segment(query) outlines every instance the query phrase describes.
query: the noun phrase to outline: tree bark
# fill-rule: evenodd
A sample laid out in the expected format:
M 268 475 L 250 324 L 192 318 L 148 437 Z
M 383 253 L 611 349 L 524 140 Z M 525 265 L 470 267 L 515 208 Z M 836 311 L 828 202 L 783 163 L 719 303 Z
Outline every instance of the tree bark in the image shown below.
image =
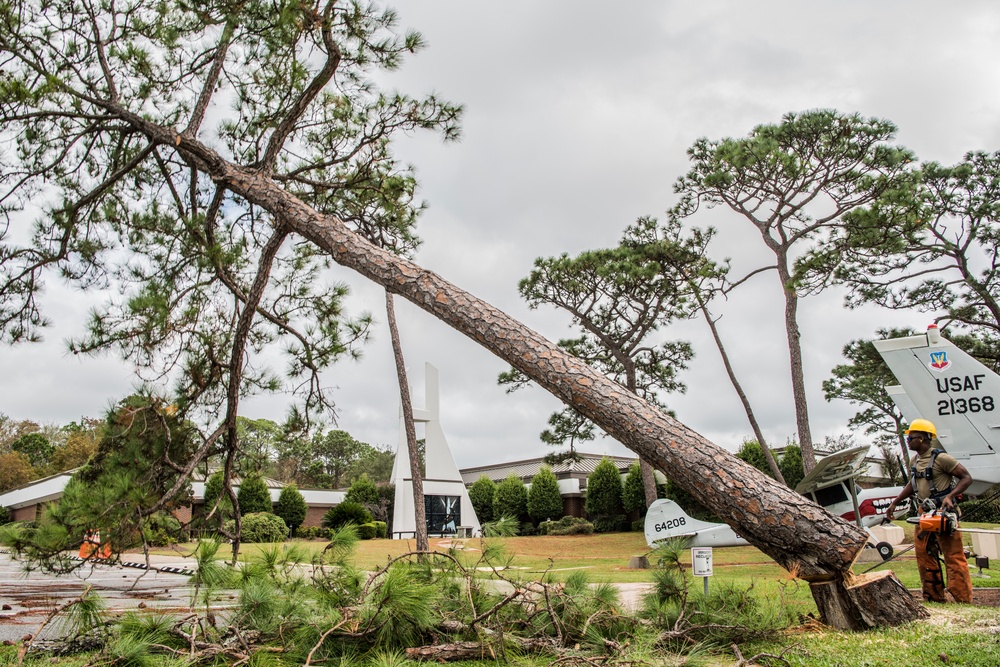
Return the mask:
M 801 349 L 801 337 L 797 323 L 797 297 L 787 266 L 787 256 L 782 253 L 778 257 L 777 268 L 785 299 L 785 324 L 790 360 L 790 367 L 799 443 L 802 453 L 804 471 L 807 475 L 816 465 L 815 457 L 810 428 Z
M 839 629 L 856 630 L 865 630 L 877 627 L 894 626 L 929 616 L 928 612 L 915 600 L 889 570 L 846 580 L 812 583 L 811 590 L 821 615 L 825 623 Z
M 386 311 L 400 392 L 406 442 L 410 467 L 414 512 L 416 549 L 422 555 L 418 557 L 423 561 L 423 553 L 429 551 L 429 544 L 425 510 L 421 468 L 413 414 L 412 403 L 395 315 L 393 297 L 387 288 L 386 293 Z
M 294 231 L 330 253 L 332 259 L 400 295 L 488 349 L 603 428 L 610 435 L 662 470 L 671 470 L 673 480 L 787 570 L 808 581 L 839 581 L 849 577 L 852 563 L 867 541 L 866 532 L 832 515 L 712 443 L 652 405 L 602 375 L 510 316 L 410 261 L 370 244 L 335 216 L 320 214 L 260 172 L 231 164 L 189 135 L 181 135 L 124 111 L 122 118 L 161 144 L 175 146 L 192 165 L 210 174 L 212 178 L 289 225 Z

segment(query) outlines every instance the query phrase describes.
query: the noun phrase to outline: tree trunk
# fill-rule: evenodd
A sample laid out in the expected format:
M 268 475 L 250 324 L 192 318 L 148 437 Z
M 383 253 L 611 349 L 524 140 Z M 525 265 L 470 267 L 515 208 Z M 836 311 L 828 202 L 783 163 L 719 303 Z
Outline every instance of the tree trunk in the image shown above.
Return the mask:
M 649 461 L 644 458 L 640 457 L 639 461 L 644 490 L 645 503 L 647 509 L 658 499 L 658 495 L 655 478 L 655 471 L 653 466 Z
M 709 327 L 721 356 L 728 376 L 741 401 L 749 422 L 775 479 L 781 483 L 787 484 L 771 450 L 765 440 L 750 403 L 735 373 L 715 322 L 698 292 L 692 283 L 693 292 L 698 300 L 699 307 Z
M 645 504 L 647 510 L 658 498 L 658 494 L 655 477 L 655 469 L 652 463 L 640 456 L 639 460 L 641 477 L 643 485 Z M 635 394 L 638 393 L 637 389 L 635 365 L 630 358 L 621 359 L 626 370 L 626 386 L 629 391 Z
M 778 258 L 777 267 L 785 299 L 785 325 L 789 352 L 791 377 L 799 443 L 802 453 L 804 471 L 807 475 L 816 465 L 815 457 L 810 428 L 802 358 L 800 334 L 797 323 L 797 295 L 792 284 L 790 274 L 786 265 L 788 258 L 781 253 Z
M 867 541 L 867 533 L 829 513 L 710 442 L 654 406 L 599 373 L 510 316 L 408 260 L 372 245 L 334 216 L 320 214 L 258 171 L 236 167 L 190 136 L 181 135 L 132 114 L 124 114 L 127 121 L 163 145 L 174 146 L 192 163 L 232 190 L 289 225 L 294 231 L 328 252 L 334 260 L 407 299 L 486 348 L 603 428 L 607 433 L 662 470 L 670 470 L 672 480 L 742 534 L 749 541 L 789 571 L 808 581 L 840 581 L 850 576 L 850 566 Z
M 839 629 L 865 630 L 877 627 L 900 625 L 918 618 L 926 618 L 930 614 L 916 601 L 889 570 L 839 581 L 812 583 L 811 589 L 818 608 L 825 623 Z
M 429 547 L 422 480 L 422 473 L 414 422 L 412 404 L 402 351 L 395 317 L 393 295 L 386 289 L 386 309 L 401 399 L 405 435 L 410 467 L 414 509 L 416 550 L 421 553 L 429 551 Z

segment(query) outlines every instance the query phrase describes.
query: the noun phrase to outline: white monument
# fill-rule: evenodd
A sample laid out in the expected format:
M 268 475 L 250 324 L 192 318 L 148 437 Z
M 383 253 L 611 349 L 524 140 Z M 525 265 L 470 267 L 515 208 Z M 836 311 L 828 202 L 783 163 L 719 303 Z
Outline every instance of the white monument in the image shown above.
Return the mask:
M 423 487 L 429 536 L 472 536 L 481 534 L 481 525 L 475 514 L 466 488 L 446 440 L 440 421 L 438 369 L 429 363 L 425 363 L 425 410 L 413 409 L 414 423 L 424 423 L 425 455 L 425 469 Z M 395 502 L 391 537 L 395 539 L 409 539 L 414 537 L 416 529 L 411 471 L 402 410 L 400 420 L 400 435 L 392 475 L 395 486 Z

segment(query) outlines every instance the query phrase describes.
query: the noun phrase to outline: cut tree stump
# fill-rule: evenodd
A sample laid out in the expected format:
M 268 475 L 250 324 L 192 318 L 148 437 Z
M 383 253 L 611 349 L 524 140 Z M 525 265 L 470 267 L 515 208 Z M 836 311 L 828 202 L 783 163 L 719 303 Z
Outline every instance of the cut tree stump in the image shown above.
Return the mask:
M 891 570 L 861 575 L 848 575 L 846 579 L 810 583 L 811 590 L 824 624 L 841 630 L 867 630 L 878 627 L 892 627 L 930 616 L 921 604 L 912 597 Z
M 649 569 L 649 564 L 648 557 L 644 555 L 631 557 L 627 567 L 630 569 Z

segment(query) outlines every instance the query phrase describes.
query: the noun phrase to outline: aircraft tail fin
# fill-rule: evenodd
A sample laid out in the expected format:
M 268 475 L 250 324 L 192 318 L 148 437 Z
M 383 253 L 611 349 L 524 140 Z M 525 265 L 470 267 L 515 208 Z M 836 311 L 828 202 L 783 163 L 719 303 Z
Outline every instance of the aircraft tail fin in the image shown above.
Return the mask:
M 648 544 L 653 545 L 657 542 L 672 538 L 690 538 L 689 546 L 737 546 L 747 544 L 746 540 L 738 536 L 728 525 L 703 521 L 689 516 L 675 501 L 667 499 L 659 499 L 648 508 L 645 523 L 645 534 Z
M 875 347 L 899 382 L 901 389 L 893 387 L 886 389 L 908 422 L 919 417 L 931 420 L 936 426 L 939 439 L 944 449 L 964 463 L 979 483 L 994 483 L 1000 480 L 1000 376 L 946 339 L 932 325 L 927 333 L 909 337 L 874 341 Z

